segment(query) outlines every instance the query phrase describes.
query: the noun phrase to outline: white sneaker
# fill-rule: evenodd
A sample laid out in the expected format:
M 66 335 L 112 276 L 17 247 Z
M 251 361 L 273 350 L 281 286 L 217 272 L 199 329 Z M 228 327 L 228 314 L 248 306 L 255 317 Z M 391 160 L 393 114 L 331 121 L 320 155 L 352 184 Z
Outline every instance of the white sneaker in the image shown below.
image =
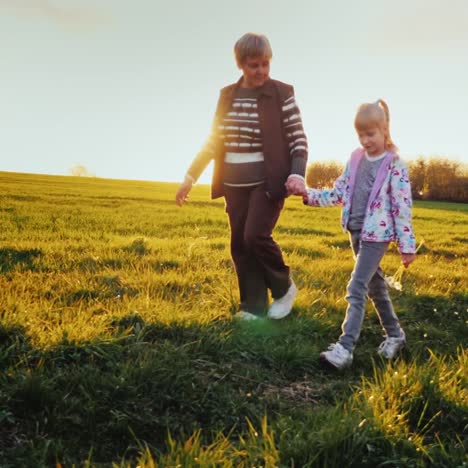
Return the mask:
M 272 319 L 281 319 L 287 316 L 291 311 L 294 300 L 298 292 L 297 288 L 294 282 L 292 281 L 286 294 L 272 303 L 268 311 L 268 317 Z
M 339 343 L 335 343 L 330 345 L 327 351 L 320 353 L 320 358 L 330 364 L 334 367 L 338 369 L 342 369 L 350 366 L 353 360 L 353 355 Z
M 400 337 L 387 337 L 380 345 L 378 349 L 378 354 L 385 358 L 390 360 L 394 358 L 400 350 L 404 347 L 406 343 L 406 338 L 405 333 L 402 329 L 401 332 Z
M 249 312 L 244 311 L 240 311 L 235 314 L 234 313 L 234 318 L 238 320 L 243 320 L 247 321 L 258 320 L 259 318 L 258 316 L 253 314 Z

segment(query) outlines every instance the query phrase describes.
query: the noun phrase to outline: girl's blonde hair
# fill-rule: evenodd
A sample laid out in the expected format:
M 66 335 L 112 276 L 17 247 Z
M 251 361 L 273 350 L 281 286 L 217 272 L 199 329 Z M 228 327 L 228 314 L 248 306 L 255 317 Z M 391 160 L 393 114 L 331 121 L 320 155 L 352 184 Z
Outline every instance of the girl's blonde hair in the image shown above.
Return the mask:
M 376 126 L 381 129 L 385 136 L 385 148 L 396 151 L 397 147 L 392 140 L 390 134 L 390 122 L 389 109 L 387 104 L 383 99 L 379 99 L 372 103 L 365 103 L 360 105 L 357 111 L 354 123 L 356 131 L 363 131 L 371 127 Z
M 272 50 L 269 41 L 265 35 L 250 33 L 246 33 L 234 44 L 234 51 L 237 65 L 240 69 L 248 57 L 265 57 L 270 60 L 272 57 Z

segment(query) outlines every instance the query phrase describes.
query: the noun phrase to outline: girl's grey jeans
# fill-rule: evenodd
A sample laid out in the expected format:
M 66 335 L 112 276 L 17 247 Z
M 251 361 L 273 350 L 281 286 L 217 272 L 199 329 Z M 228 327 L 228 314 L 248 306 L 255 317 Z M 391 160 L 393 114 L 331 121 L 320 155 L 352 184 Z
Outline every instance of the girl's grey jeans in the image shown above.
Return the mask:
M 355 265 L 348 285 L 346 298 L 348 305 L 345 318 L 342 324 L 342 334 L 339 339 L 339 343 L 352 353 L 360 334 L 365 313 L 367 295 L 371 298 L 379 318 L 380 322 L 388 337 L 399 337 L 401 333 L 400 325 L 392 304 L 384 277 L 384 273 L 380 267 L 380 262 L 388 248 L 388 242 L 375 242 L 361 241 L 360 237 L 361 231 L 350 231 L 350 240 L 355 260 Z

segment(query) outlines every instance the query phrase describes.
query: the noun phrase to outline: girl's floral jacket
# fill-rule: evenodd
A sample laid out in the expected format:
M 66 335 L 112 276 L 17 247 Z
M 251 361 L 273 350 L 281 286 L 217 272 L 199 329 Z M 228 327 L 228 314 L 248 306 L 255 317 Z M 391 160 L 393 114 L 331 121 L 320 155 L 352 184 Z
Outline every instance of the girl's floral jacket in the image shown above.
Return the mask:
M 412 199 L 407 167 L 395 152 L 389 152 L 380 166 L 369 198 L 360 239 L 367 241 L 382 242 L 397 241 L 400 253 L 414 253 L 416 249 L 416 244 L 412 226 Z M 327 190 L 307 189 L 308 196 L 304 203 L 311 206 L 328 206 L 343 205 L 341 220 L 342 227 L 346 232 L 349 218 L 357 171 L 360 162 L 365 153 L 363 149 L 359 148 L 353 152 L 342 175 L 335 181 L 333 189 Z

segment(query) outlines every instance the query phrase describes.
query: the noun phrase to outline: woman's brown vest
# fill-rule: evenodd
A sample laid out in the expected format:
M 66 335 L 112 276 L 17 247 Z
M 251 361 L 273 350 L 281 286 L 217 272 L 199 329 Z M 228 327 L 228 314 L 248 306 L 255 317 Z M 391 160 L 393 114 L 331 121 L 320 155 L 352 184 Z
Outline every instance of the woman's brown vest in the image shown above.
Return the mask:
M 285 182 L 291 171 L 291 160 L 288 143 L 284 131 L 282 119 L 282 105 L 286 99 L 293 95 L 294 91 L 292 86 L 270 78 L 263 86 L 258 98 L 258 110 L 263 146 L 262 151 L 264 155 L 266 174 L 265 190 L 271 199 L 280 199 L 286 197 Z M 214 161 L 214 169 L 211 190 L 211 198 L 217 198 L 224 195 L 223 173 L 225 148 L 223 141 L 219 138 L 216 145 Z M 218 125 L 225 114 L 229 111 L 237 88 L 240 84 L 241 79 L 236 83 L 221 89 L 213 124 L 213 131 L 217 132 Z

